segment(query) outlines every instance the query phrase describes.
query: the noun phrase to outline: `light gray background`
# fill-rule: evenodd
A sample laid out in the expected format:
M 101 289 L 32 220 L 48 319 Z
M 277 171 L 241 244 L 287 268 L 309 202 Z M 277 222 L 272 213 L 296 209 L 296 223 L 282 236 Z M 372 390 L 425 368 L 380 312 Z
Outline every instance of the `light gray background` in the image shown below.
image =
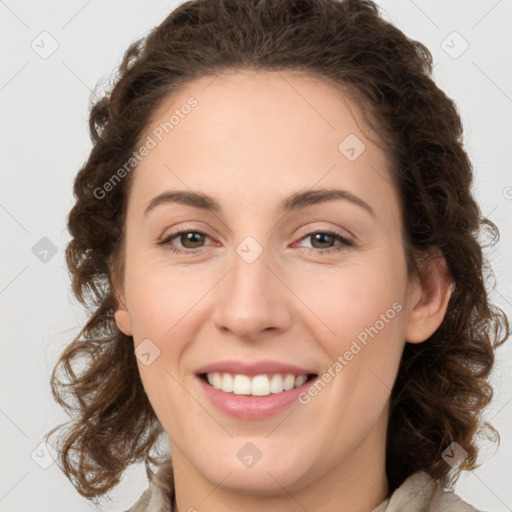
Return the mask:
M 164 19 L 178 2 L 160 0 L 151 2 L 111 0 L 50 1 L 0 0 L 0 37 L 2 52 L 0 71 L 0 169 L 2 180 L 0 191 L 0 219 L 2 242 L 0 273 L 1 340 L 0 431 L 0 511 L 85 511 L 97 508 L 79 495 L 54 462 L 46 470 L 34 461 L 51 464 L 51 457 L 39 446 L 46 431 L 67 418 L 54 401 L 49 390 L 49 375 L 58 357 L 85 321 L 86 316 L 71 298 L 63 251 L 69 238 L 65 228 L 66 216 L 72 204 L 72 181 L 91 149 L 87 127 L 89 97 L 97 82 L 108 79 L 128 45 Z M 490 255 L 498 284 L 492 298 L 512 317 L 511 254 L 512 210 L 511 137 L 512 131 L 512 77 L 510 53 L 512 49 L 512 0 L 413 0 L 378 1 L 395 24 L 410 37 L 424 43 L 434 55 L 436 81 L 457 104 L 465 126 L 465 143 L 476 172 L 475 192 L 484 213 L 500 227 L 502 241 Z M 499 512 L 512 510 L 512 402 L 511 341 L 499 353 L 494 381 L 498 389 L 487 416 L 501 432 L 502 442 L 498 451 L 486 445 L 482 453 L 485 466 L 460 478 L 455 492 L 480 509 Z M 129 508 L 148 484 L 143 466 L 131 467 L 112 495 L 112 502 L 99 510 L 120 511 Z M 46 236 L 55 247 L 56 254 L 41 252 L 49 241 L 39 241 Z M 47 56 L 53 44 L 59 44 L 53 55 Z M 460 56 L 466 41 L 469 46 Z

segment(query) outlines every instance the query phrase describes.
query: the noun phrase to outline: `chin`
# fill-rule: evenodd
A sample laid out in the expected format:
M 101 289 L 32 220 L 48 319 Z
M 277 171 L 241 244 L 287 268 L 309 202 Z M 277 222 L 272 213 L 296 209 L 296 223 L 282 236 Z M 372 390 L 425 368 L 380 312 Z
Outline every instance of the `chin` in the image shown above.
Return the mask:
M 246 466 L 236 455 L 232 457 L 225 455 L 232 451 L 228 449 L 218 453 L 211 453 L 200 461 L 196 468 L 204 477 L 214 485 L 220 485 L 223 489 L 235 492 L 244 492 L 271 496 L 283 492 L 283 487 L 290 491 L 302 488 L 312 470 L 311 466 L 304 467 L 305 458 L 301 456 L 293 457 L 286 457 L 274 452 L 266 456 L 264 451 L 269 452 L 270 448 L 263 447 L 261 457 L 257 461 L 246 459 Z M 246 446 L 245 452 L 241 450 L 240 458 L 244 459 L 245 453 L 251 453 L 250 438 L 244 441 L 237 437 L 237 445 Z M 203 464 L 205 460 L 213 462 L 207 465 Z M 261 439 L 254 442 L 262 446 Z

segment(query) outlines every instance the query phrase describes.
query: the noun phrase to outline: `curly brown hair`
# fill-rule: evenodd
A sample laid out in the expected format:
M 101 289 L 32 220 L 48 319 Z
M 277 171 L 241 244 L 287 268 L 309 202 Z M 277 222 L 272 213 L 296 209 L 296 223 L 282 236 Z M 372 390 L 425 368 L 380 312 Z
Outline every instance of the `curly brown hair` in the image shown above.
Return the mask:
M 149 474 L 156 459 L 150 454 L 163 430 L 148 400 L 138 373 L 132 338 L 119 331 L 113 315 L 117 305 L 114 290 L 123 273 L 123 236 L 131 171 L 99 201 L 97 191 L 131 158 L 160 102 L 195 79 L 228 70 L 298 71 L 333 84 L 356 102 L 388 158 L 402 208 L 408 274 L 420 273 L 420 264 L 435 249 L 442 251 L 454 283 L 445 318 L 434 334 L 423 344 L 406 343 L 392 395 L 386 453 L 386 472 L 391 493 L 413 472 L 424 470 L 446 487 L 453 485 L 461 471 L 477 468 L 477 435 L 484 434 L 500 442 L 498 433 L 481 415 L 494 394 L 489 379 L 497 349 L 511 334 L 506 314 L 488 301 L 487 277 L 494 277 L 482 250 L 487 246 L 477 237 L 490 232 L 492 245 L 500 238 L 496 225 L 483 216 L 471 192 L 474 171 L 463 146 L 463 129 L 456 105 L 432 80 L 432 55 L 421 43 L 410 39 L 380 15 L 378 6 L 367 0 L 196 0 L 182 3 L 162 23 L 127 49 L 112 87 L 93 105 L 90 115 L 90 130 L 93 146 L 89 158 L 77 175 L 73 186 L 76 201 L 68 217 L 68 228 L 72 238 L 65 251 L 74 295 L 89 311 L 90 319 L 62 354 L 51 375 L 53 397 L 74 416 L 59 440 L 59 465 L 81 495 L 91 500 L 111 490 L 129 465 L 144 461 Z M 440 455 L 455 440 L 469 455 L 459 468 L 451 468 Z M 62 366 L 68 382 L 57 379 L 57 372 Z M 72 367 L 81 362 L 80 373 Z

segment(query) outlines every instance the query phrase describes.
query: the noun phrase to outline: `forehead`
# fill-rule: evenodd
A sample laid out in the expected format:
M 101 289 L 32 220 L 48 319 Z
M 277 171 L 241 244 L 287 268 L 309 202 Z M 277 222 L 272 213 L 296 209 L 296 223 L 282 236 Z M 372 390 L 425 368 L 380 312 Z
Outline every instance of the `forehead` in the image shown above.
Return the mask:
M 224 190 L 227 197 L 244 194 L 246 206 L 260 204 L 263 198 L 268 199 L 274 195 L 282 197 L 296 188 L 305 188 L 341 186 L 366 197 L 379 192 L 373 202 L 396 200 L 389 175 L 387 156 L 367 136 L 370 132 L 359 114 L 358 107 L 349 97 L 322 80 L 293 72 L 232 71 L 213 76 L 203 76 L 161 101 L 140 141 L 152 139 L 155 145 L 137 166 L 132 187 L 140 199 L 148 200 L 164 187 L 199 189 L 207 194 L 217 196 Z
M 337 141 L 349 130 L 361 138 L 365 137 L 362 130 L 368 131 L 363 122 L 357 107 L 348 96 L 322 79 L 292 71 L 228 70 L 213 76 L 204 76 L 189 83 L 163 100 L 155 111 L 147 131 L 151 132 L 172 119 L 174 113 L 179 114 L 179 119 L 175 116 L 171 127 L 162 126 L 167 135 L 171 131 L 176 136 L 193 129 L 195 135 L 201 135 L 204 143 L 217 142 L 220 137 L 231 136 L 231 140 L 242 140 L 256 148 L 260 145 L 269 145 L 272 141 L 284 147 L 287 142 L 309 140 L 337 150 Z M 187 106 L 192 100 L 197 104 L 192 109 Z M 247 140 L 250 135 L 258 138 Z M 295 152 L 301 152 L 298 145 Z M 274 136 L 279 132 L 279 138 Z

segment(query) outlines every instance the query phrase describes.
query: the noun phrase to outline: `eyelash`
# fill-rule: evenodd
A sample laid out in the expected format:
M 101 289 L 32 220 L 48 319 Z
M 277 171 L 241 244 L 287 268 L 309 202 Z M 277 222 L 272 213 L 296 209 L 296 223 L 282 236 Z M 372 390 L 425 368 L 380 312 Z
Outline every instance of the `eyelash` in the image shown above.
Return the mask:
M 346 238 L 336 231 L 328 230 L 319 230 L 308 233 L 299 240 L 301 241 L 316 234 L 323 234 L 332 236 L 341 243 L 336 247 L 325 249 L 305 248 L 309 253 L 324 254 L 328 254 L 342 251 L 343 250 L 354 245 L 352 241 Z M 170 241 L 183 234 L 192 233 L 203 235 L 209 238 L 207 234 L 199 230 L 191 229 L 185 229 L 171 234 L 159 243 L 158 241 L 158 245 L 163 246 L 169 246 L 165 248 L 173 253 L 178 254 L 186 253 L 191 254 L 196 254 L 201 253 L 204 247 L 193 249 L 186 249 L 184 250 L 175 248 L 170 246 Z

